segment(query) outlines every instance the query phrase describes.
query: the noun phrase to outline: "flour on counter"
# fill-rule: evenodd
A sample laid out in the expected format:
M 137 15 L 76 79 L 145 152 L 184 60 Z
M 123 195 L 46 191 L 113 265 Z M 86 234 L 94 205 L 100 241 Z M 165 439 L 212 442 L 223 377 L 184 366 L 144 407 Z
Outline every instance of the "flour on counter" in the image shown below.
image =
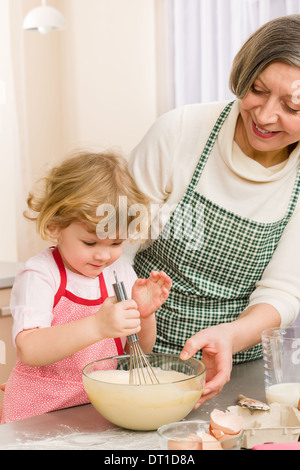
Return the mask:
M 71 433 L 63 433 L 55 435 L 51 434 L 43 439 L 35 439 L 31 432 L 27 436 L 25 432 L 16 440 L 15 444 L 2 447 L 0 442 L 0 450 L 155 450 L 159 449 L 158 437 L 156 432 L 135 432 L 119 428 L 114 428 L 103 432 L 74 432 L 73 428 Z

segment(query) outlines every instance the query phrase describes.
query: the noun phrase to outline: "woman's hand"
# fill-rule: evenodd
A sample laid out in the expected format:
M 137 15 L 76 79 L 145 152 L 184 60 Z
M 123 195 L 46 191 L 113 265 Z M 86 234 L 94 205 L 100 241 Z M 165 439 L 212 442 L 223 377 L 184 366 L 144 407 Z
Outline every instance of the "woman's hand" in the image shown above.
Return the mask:
M 198 351 L 202 349 L 202 359 L 207 368 L 206 385 L 202 396 L 196 407 L 220 393 L 225 385 L 230 379 L 232 367 L 232 355 L 240 351 L 246 350 L 261 342 L 261 331 L 266 328 L 275 327 L 280 326 L 281 318 L 278 311 L 272 306 L 265 303 L 260 303 L 247 308 L 237 319 L 232 322 L 219 324 L 200 331 L 188 339 L 181 353 L 181 358 L 186 359 L 190 358 Z
M 195 408 L 197 408 L 206 401 L 212 398 L 221 392 L 224 386 L 230 379 L 232 367 L 232 338 L 228 324 L 221 324 L 200 331 L 188 339 L 180 355 L 181 359 L 185 360 L 191 357 L 202 348 L 202 360 L 206 366 L 206 384 L 202 395 Z
M 135 283 L 132 289 L 132 297 L 135 301 L 137 305 L 142 318 L 146 318 L 153 313 L 167 300 L 171 286 L 171 280 L 162 270 L 161 272 L 153 271 L 148 279 L 138 279 Z

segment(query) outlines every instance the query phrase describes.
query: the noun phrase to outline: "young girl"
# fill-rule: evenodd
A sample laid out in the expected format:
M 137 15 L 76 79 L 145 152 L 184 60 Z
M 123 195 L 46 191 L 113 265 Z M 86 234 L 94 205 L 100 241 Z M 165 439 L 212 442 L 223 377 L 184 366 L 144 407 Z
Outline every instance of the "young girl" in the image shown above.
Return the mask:
M 131 266 L 120 259 L 126 241 L 125 237 L 119 238 L 121 229 L 118 220 L 125 220 L 127 227 L 134 221 L 129 209 L 134 203 L 148 208 L 148 200 L 139 190 L 128 172 L 125 159 L 113 154 L 99 154 L 85 153 L 67 160 L 50 172 L 41 195 L 29 194 L 28 205 L 36 214 L 28 218 L 36 220 L 38 230 L 43 239 L 55 240 L 56 246 L 45 250 L 27 261 L 15 281 L 11 297 L 11 309 L 14 320 L 13 333 L 18 355 L 17 363 L 6 384 L 1 422 L 6 423 L 55 410 L 90 402 L 83 388 L 81 372 L 84 366 L 94 360 L 121 354 L 126 346 L 126 337 L 138 332 L 140 345 L 145 353 L 151 352 L 156 336 L 155 312 L 167 298 L 171 283 L 170 278 L 163 272 L 153 272 L 147 280 L 138 280 Z M 114 272 L 124 283 L 129 299 L 117 304 L 112 286 L 115 282 Z M 112 239 L 106 227 L 115 221 L 116 235 Z M 116 211 L 110 218 L 100 209 L 112 207 Z M 120 195 L 128 203 L 124 208 L 119 207 Z M 104 230 L 98 227 L 107 220 Z

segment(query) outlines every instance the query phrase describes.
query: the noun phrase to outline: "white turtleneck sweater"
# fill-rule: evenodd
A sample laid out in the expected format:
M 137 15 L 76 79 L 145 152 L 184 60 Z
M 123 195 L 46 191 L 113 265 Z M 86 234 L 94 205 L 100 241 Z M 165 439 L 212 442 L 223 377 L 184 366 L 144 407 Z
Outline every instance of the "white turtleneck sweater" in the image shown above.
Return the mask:
M 247 218 L 265 223 L 277 221 L 285 215 L 295 180 L 300 152 L 300 143 L 294 150 L 287 161 L 267 169 L 244 154 L 233 139 L 239 110 L 239 103 L 237 99 L 219 134 L 216 143 L 207 162 L 197 187 L 197 191 L 218 205 Z M 151 128 L 141 142 L 129 155 L 129 168 L 139 187 L 150 199 L 153 204 L 161 205 L 167 204 L 174 208 L 185 193 L 213 126 L 228 102 L 214 102 L 216 103 L 188 105 L 171 111 L 161 116 Z M 251 296 L 249 306 L 260 303 L 267 303 L 275 307 L 281 316 L 281 326 L 286 327 L 294 322 L 300 309 L 300 200 L 284 231 L 274 254 L 255 290 Z M 148 240 L 147 246 L 154 240 Z

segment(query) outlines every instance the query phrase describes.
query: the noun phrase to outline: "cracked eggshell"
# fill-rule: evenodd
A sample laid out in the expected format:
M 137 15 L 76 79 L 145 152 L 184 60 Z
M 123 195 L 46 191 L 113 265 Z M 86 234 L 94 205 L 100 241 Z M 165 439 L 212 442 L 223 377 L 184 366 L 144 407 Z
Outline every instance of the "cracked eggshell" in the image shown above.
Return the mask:
M 174 440 L 169 439 L 168 444 L 168 450 L 223 450 L 223 448 L 216 438 L 209 434 L 204 432 L 198 435 L 194 433 L 188 434 L 184 440 L 177 440 L 175 437 Z
M 244 421 L 244 434 L 242 447 L 249 449 L 253 448 L 253 446 L 263 444 L 267 442 L 280 443 L 297 441 L 300 433 L 300 412 L 294 407 L 277 403 L 271 403 L 269 411 L 264 411 L 256 410 L 252 412 L 248 409 L 237 406 L 230 406 L 228 409 L 230 412 L 242 417 Z
M 221 431 L 225 434 L 229 436 L 225 438 L 232 438 L 241 433 L 244 423 L 243 418 L 233 413 L 220 411 L 221 410 L 214 409 L 210 416 L 210 426 L 211 430 L 216 430 Z
M 215 437 L 218 441 L 222 443 L 223 450 L 224 449 L 229 449 L 235 446 L 236 444 L 236 439 L 237 439 L 242 435 L 243 431 L 244 430 L 242 430 L 236 434 L 232 434 L 230 435 L 225 433 L 219 429 L 212 429 L 210 425 L 209 430 L 210 434 Z M 229 442 L 224 442 L 224 441 L 228 441 Z
M 202 433 L 201 436 L 199 436 L 201 440 L 202 441 L 200 445 L 202 450 L 223 450 L 223 448 L 221 444 L 215 437 L 210 434 L 206 433 Z
M 201 439 L 198 435 L 194 433 L 189 433 L 185 439 L 186 440 L 176 440 L 176 438 L 173 439 L 175 440 L 169 439 L 168 442 L 168 450 L 202 450 L 202 446 Z

